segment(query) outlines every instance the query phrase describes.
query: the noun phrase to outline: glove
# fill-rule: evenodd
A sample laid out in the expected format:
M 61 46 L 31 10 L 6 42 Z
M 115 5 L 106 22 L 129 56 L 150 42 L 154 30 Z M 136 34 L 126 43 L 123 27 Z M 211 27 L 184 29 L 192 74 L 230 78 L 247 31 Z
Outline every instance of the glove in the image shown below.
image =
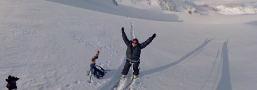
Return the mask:
M 101 51 L 97 50 L 96 55 L 98 56 L 100 52 Z
M 152 36 L 152 38 L 155 38 L 156 36 L 155 32 Z
M 121 31 L 124 32 L 124 27 L 122 27 Z

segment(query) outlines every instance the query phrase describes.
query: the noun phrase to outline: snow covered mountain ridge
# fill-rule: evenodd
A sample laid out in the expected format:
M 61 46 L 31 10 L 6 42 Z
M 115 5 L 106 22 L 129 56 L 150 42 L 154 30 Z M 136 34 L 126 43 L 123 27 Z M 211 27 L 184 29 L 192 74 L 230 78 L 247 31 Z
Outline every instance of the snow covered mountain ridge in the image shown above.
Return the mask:
M 257 8 L 254 8 L 250 6 L 246 6 L 245 4 L 237 4 L 239 5 L 232 4 L 228 4 L 226 5 L 220 5 L 216 7 L 219 11 L 220 14 L 256 14 L 257 12 Z
M 131 0 L 127 1 L 123 0 L 117 0 L 119 3 L 127 5 L 135 4 L 139 4 L 141 5 L 143 4 L 153 6 L 157 6 L 163 10 L 165 11 L 178 12 L 182 12 L 192 14 L 207 14 L 207 15 L 211 13 L 215 13 L 225 15 L 229 15 L 246 14 L 256 14 L 257 12 L 257 8 L 253 7 L 255 5 L 241 3 L 239 4 L 224 4 L 215 6 L 211 6 L 207 4 L 197 5 L 195 3 L 187 1 L 171 0 Z

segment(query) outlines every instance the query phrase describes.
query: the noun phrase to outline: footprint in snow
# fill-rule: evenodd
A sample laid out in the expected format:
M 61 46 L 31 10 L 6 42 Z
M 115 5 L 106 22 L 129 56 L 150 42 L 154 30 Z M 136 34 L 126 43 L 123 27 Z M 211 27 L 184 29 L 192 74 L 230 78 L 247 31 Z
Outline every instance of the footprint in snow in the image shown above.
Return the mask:
M 80 80 L 76 80 L 78 81 L 74 81 L 74 84 L 80 84 Z
M 73 85 L 70 84 L 66 84 L 65 87 L 69 88 Z

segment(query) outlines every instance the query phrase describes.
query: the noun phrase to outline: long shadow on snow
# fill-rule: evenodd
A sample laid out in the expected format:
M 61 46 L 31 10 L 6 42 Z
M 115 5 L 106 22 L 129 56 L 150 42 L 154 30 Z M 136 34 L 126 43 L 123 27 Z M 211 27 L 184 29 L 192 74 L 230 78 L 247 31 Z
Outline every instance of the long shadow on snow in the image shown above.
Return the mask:
M 200 46 L 188 53 L 180 59 L 177 61 L 163 66 L 149 70 L 143 71 L 140 73 L 140 77 L 144 77 L 142 76 L 147 75 L 157 72 L 159 72 L 166 69 L 171 67 L 181 62 L 191 56 L 197 53 L 198 52 L 208 44 L 211 40 L 205 40 L 205 42 L 200 45 Z
M 257 26 L 257 21 L 252 21 L 254 22 L 248 22 L 244 24 L 254 25 L 252 26 Z
M 224 42 L 222 50 L 223 65 L 222 68 L 222 76 L 220 81 L 218 85 L 216 90 L 232 90 L 231 82 L 230 77 L 229 64 L 228 49 L 227 45 L 228 41 L 226 42 Z
M 111 14 L 115 15 L 128 17 L 141 19 L 150 20 L 159 21 L 176 22 L 182 22 L 180 19 L 179 21 L 177 15 L 170 14 L 156 13 L 145 10 L 140 9 L 127 6 L 121 5 L 115 6 L 112 1 L 113 0 L 46 0 L 49 1 L 57 3 L 71 6 L 81 8 L 90 10 L 95 11 Z

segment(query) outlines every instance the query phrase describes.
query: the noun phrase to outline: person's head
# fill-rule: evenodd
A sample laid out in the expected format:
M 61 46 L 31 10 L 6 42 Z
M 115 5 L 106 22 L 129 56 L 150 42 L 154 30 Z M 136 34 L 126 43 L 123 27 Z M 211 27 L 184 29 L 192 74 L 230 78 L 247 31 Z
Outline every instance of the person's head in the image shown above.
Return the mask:
M 136 38 L 132 40 L 132 45 L 133 47 L 137 46 L 138 42 L 138 39 Z

